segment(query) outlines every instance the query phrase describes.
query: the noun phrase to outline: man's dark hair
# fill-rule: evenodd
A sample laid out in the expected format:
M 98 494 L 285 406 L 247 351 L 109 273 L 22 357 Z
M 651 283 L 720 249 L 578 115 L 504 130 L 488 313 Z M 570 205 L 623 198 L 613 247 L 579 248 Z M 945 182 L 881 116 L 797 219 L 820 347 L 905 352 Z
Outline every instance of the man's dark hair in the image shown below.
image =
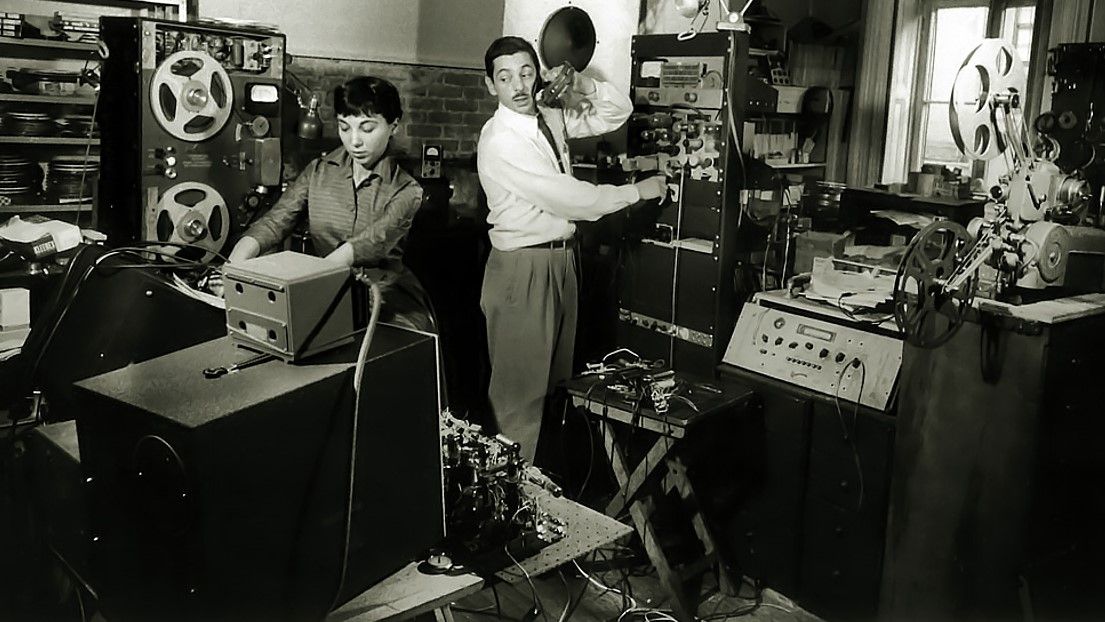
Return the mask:
M 389 81 L 371 76 L 360 76 L 349 80 L 334 89 L 334 110 L 336 116 L 354 116 L 379 114 L 389 123 L 402 118 L 402 108 L 397 88 Z
M 511 55 L 518 52 L 525 52 L 529 54 L 533 61 L 535 70 L 540 74 L 540 65 L 537 54 L 533 46 L 526 40 L 520 37 L 514 36 L 504 36 L 492 42 L 486 51 L 484 59 L 486 75 L 492 78 L 493 66 L 494 60 L 501 56 Z

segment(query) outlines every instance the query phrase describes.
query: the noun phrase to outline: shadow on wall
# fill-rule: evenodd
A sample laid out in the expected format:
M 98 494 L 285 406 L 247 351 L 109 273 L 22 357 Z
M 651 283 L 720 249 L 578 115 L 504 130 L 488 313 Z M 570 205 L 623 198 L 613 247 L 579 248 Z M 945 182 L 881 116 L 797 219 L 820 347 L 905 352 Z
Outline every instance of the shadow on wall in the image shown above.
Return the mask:
M 490 248 L 486 222 L 487 206 L 475 170 L 475 157 L 443 161 L 443 176 L 436 179 L 419 178 L 424 190 L 424 203 L 414 222 L 404 255 L 406 264 L 420 279 L 432 302 L 440 336 L 448 403 L 454 414 L 493 429 L 490 407 L 487 403 L 487 388 L 490 375 L 484 317 L 480 307 L 480 294 L 484 267 Z M 402 164 L 417 177 L 421 162 L 408 159 Z

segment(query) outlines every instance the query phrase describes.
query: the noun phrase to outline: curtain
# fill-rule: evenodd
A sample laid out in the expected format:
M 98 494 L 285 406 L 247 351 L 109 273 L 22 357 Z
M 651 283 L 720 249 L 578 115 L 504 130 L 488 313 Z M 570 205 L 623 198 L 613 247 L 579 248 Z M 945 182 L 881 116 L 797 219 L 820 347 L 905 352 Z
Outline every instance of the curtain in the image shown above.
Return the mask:
M 864 0 L 862 9 L 863 31 L 860 43 L 856 90 L 849 143 L 851 155 L 847 170 L 847 181 L 848 185 L 869 186 L 879 180 L 886 136 L 891 62 L 893 56 L 896 8 L 899 2 L 910 2 L 914 0 Z

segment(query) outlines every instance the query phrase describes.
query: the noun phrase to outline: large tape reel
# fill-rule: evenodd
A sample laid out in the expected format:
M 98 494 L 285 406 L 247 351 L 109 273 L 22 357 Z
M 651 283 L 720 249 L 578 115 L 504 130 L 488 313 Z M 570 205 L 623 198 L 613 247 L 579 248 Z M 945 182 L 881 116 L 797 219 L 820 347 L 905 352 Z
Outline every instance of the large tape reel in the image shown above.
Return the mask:
M 1010 140 L 1019 140 L 1019 136 L 1009 136 L 998 117 L 997 110 L 1019 107 L 1026 76 L 1014 50 L 1002 39 L 986 39 L 969 54 L 957 74 L 951 90 L 950 121 L 953 137 L 959 149 L 971 160 L 989 160 L 1004 152 Z
M 156 69 L 150 82 L 150 100 L 153 115 L 163 129 L 176 138 L 192 142 L 205 140 L 217 134 L 228 123 L 233 107 L 233 88 L 229 77 L 218 61 L 206 53 L 197 51 L 180 51 L 169 56 Z
M 897 324 L 902 330 L 908 343 L 923 348 L 936 347 L 948 341 L 958 330 L 973 299 L 977 285 L 977 278 L 972 274 L 962 284 L 951 288 L 947 286 L 959 267 L 969 262 L 974 246 L 974 241 L 966 228 L 953 221 L 937 221 L 927 226 L 917 234 L 901 260 L 894 284 L 894 315 Z
M 196 248 L 167 247 L 165 251 L 183 258 L 208 262 L 225 246 L 231 227 L 230 215 L 226 202 L 219 192 L 207 184 L 196 182 L 183 182 L 172 187 L 162 194 L 155 208 L 154 227 L 157 241 L 181 244 L 189 244 Z

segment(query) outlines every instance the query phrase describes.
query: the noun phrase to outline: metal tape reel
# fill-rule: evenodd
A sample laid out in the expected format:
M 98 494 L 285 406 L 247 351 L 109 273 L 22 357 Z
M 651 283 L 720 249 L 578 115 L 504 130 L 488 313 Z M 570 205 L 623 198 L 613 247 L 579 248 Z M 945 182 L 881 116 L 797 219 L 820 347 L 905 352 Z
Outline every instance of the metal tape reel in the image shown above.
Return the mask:
M 1071 242 L 1071 234 L 1067 228 L 1051 222 L 1034 222 L 1027 229 L 1025 233 L 1025 243 L 1031 248 L 1025 254 L 1031 258 L 1031 262 L 1036 264 L 1041 279 L 1047 283 L 1052 283 L 1065 275 Z
M 1009 142 L 1018 138 L 1006 136 L 1004 130 L 999 124 L 993 105 L 1001 98 L 1012 96 L 1020 97 L 1026 81 L 1026 76 L 1014 50 L 1002 39 L 986 39 L 969 54 L 957 74 L 951 90 L 950 121 L 953 137 L 959 149 L 971 160 L 990 160 L 1004 151 Z
M 176 138 L 192 142 L 205 140 L 217 134 L 225 126 L 231 115 L 233 104 L 233 88 L 229 77 L 218 61 L 208 54 L 197 51 L 180 51 L 169 56 L 156 69 L 150 82 L 150 99 L 153 115 L 163 129 Z
M 894 316 L 908 343 L 923 348 L 933 348 L 945 343 L 957 332 L 973 299 L 977 283 L 977 275 L 973 275 L 959 288 L 950 291 L 944 286 L 959 265 L 966 262 L 973 246 L 973 241 L 966 228 L 953 221 L 937 221 L 927 226 L 915 236 L 902 259 L 894 284 Z
M 160 198 L 156 207 L 155 224 L 156 239 L 160 242 L 191 244 L 199 249 L 183 249 L 179 247 L 165 247 L 165 252 L 184 258 L 208 262 L 225 246 L 231 226 L 230 215 L 226 202 L 217 190 L 206 184 L 198 182 L 184 182 L 171 187 Z

